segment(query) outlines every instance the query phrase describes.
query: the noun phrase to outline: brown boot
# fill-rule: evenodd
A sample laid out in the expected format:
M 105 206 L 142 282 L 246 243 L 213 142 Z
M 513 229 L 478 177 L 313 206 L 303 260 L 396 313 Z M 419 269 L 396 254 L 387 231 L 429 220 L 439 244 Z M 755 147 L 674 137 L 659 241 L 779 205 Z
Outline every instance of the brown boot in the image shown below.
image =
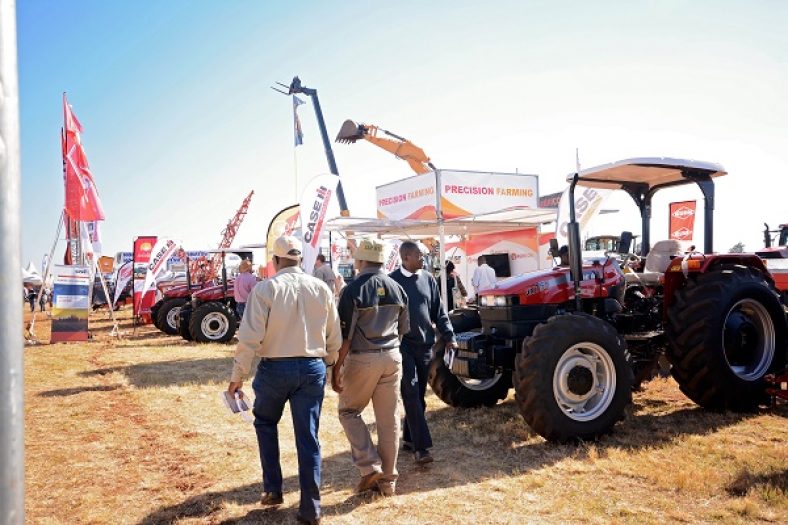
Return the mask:
M 374 471 L 362 477 L 359 482 L 356 488 L 356 493 L 363 493 L 373 489 L 377 487 L 377 483 L 383 475 L 383 473 L 379 471 Z

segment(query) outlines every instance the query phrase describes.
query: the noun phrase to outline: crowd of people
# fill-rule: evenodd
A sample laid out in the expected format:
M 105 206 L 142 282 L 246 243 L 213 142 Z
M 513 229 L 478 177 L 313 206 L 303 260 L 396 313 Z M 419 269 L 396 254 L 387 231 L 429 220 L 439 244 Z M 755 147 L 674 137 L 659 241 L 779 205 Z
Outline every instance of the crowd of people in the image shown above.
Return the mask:
M 278 425 L 286 403 L 290 404 L 299 466 L 300 501 L 298 523 L 320 523 L 321 460 L 318 430 L 329 366 L 331 387 L 338 395 L 338 417 L 345 432 L 358 475 L 356 492 L 378 491 L 383 496 L 395 496 L 398 477 L 397 465 L 400 448 L 412 452 L 415 463 L 424 467 L 433 461 L 433 441 L 425 415 L 428 371 L 436 338 L 440 338 L 449 349 L 456 346 L 454 333 L 435 278 L 423 269 L 422 254 L 417 244 L 407 240 L 400 245 L 401 267 L 388 275 L 383 268 L 386 256 L 383 243 L 376 240 L 361 240 L 355 251 L 356 275 L 346 286 L 320 254 L 313 276 L 300 269 L 302 246 L 298 239 L 285 235 L 275 241 L 272 260 L 276 274 L 235 296 L 242 318 L 228 392 L 231 397 L 238 395 L 256 357 L 260 358 L 251 386 L 255 394 L 253 412 L 263 478 L 262 505 L 273 506 L 283 504 L 283 481 L 279 458 Z M 446 269 L 451 288 L 462 301 L 467 293 L 452 263 L 447 261 Z M 378 440 L 376 446 L 361 412 L 372 403 Z M 479 273 L 472 281 L 478 291 L 485 285 L 490 273 Z M 397 410 L 401 398 L 404 409 L 402 424 Z

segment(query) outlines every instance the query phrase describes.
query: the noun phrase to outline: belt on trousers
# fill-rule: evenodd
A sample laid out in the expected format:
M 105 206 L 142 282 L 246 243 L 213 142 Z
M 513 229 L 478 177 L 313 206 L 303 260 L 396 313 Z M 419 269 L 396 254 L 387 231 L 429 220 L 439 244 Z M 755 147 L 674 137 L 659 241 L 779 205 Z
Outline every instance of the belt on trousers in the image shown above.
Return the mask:
M 400 347 L 392 347 L 388 348 L 366 349 L 351 349 L 349 353 L 384 353 L 394 351 L 398 351 Z
M 261 357 L 261 361 L 281 361 L 302 360 L 307 360 L 322 359 L 321 357 L 301 356 L 295 356 L 293 357 Z

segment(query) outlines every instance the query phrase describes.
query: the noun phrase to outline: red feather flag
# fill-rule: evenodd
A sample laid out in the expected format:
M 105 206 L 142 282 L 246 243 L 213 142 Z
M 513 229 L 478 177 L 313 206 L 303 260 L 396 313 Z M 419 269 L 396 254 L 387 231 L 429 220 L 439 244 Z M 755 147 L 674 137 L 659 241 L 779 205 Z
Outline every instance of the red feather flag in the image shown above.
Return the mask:
M 73 113 L 64 92 L 63 98 L 64 120 L 63 152 L 65 193 L 65 210 L 71 220 L 76 221 L 91 221 L 104 220 L 104 213 L 80 137 L 82 126 Z

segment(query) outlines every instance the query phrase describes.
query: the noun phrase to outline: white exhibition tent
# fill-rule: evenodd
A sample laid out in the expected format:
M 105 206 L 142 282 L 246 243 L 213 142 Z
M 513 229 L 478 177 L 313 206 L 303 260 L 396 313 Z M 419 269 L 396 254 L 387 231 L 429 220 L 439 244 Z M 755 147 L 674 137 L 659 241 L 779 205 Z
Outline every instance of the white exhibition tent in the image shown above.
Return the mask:
M 36 286 L 41 286 L 43 283 L 43 279 L 32 261 L 30 261 L 26 268 L 22 268 L 22 279 L 23 285 Z
M 404 219 L 397 220 L 348 217 L 337 217 L 327 221 L 325 228 L 330 232 L 336 232 L 346 237 L 353 238 L 374 235 L 382 239 L 411 239 L 438 238 L 440 245 L 440 261 L 445 260 L 444 248 L 447 235 L 465 238 L 469 236 L 519 230 L 527 228 L 537 228 L 537 245 L 539 241 L 539 226 L 555 222 L 557 217 L 557 209 L 548 208 L 512 207 L 495 212 L 441 220 L 432 219 L 428 220 Z M 441 286 L 444 305 L 447 291 L 445 268 L 441 264 Z

